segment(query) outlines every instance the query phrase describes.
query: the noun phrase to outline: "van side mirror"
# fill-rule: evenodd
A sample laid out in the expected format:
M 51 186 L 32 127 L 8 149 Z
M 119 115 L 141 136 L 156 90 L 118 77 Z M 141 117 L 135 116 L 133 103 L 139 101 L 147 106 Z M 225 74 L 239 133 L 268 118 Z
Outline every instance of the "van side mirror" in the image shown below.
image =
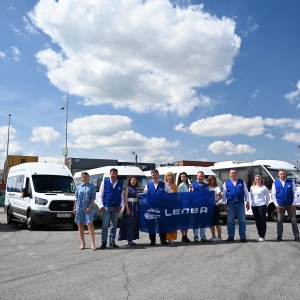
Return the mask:
M 22 197 L 25 198 L 23 197 L 28 197 L 29 195 L 29 193 L 27 189 L 25 188 L 23 188 L 22 193 Z

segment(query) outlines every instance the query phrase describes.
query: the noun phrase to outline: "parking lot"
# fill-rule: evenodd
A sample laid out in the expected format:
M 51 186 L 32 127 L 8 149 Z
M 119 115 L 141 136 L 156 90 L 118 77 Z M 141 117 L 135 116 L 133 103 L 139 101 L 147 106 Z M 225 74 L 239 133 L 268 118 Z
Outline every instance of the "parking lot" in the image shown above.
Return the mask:
M 1 258 L 0 273 L 0 299 L 137 299 L 283 299 L 298 299 L 300 294 L 299 280 L 300 252 L 300 243 L 294 241 L 290 223 L 284 223 L 283 243 L 276 243 L 276 223 L 268 222 L 267 241 L 261 243 L 254 241 L 257 236 L 254 220 L 247 220 L 247 229 L 248 243 L 240 243 L 238 240 L 232 243 L 220 242 L 213 242 L 209 244 L 183 244 L 179 241 L 169 246 L 149 246 L 148 234 L 142 232 L 137 246 L 128 248 L 125 241 L 116 242 L 122 247 L 114 249 L 91 251 L 88 233 L 86 233 L 87 250 L 79 251 L 80 240 L 77 232 L 68 225 L 41 228 L 37 231 L 29 231 L 17 225 L 7 225 L 3 208 L 0 207 L 0 254 Z M 96 244 L 99 248 L 101 241 L 101 228 L 96 226 Z M 228 236 L 225 224 L 222 228 L 224 241 Z M 188 237 L 193 238 L 191 229 Z M 206 234 L 209 238 L 209 228 Z

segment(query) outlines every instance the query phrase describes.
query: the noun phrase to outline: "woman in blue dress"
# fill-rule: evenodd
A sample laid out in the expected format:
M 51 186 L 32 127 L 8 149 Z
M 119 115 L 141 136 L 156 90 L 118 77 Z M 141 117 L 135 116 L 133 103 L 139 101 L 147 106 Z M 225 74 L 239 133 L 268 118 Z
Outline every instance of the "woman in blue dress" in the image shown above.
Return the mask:
M 138 190 L 137 192 L 138 180 L 135 175 L 131 175 L 128 181 L 128 185 L 124 192 L 125 207 L 121 221 L 119 235 L 118 240 L 128 240 L 128 246 L 133 246 L 137 244 L 132 241 L 138 239 L 139 239 L 139 234 L 138 211 Z
M 78 224 L 78 229 L 81 240 L 80 250 L 86 249 L 85 248 L 84 229 L 84 225 L 88 224 L 87 225 L 91 240 L 92 250 L 96 251 L 94 228 L 93 224 L 94 212 L 94 201 L 96 197 L 96 193 L 95 186 L 89 182 L 89 175 L 86 171 L 81 174 L 82 183 L 77 187 L 75 194 L 76 199 L 74 205 L 75 222 Z

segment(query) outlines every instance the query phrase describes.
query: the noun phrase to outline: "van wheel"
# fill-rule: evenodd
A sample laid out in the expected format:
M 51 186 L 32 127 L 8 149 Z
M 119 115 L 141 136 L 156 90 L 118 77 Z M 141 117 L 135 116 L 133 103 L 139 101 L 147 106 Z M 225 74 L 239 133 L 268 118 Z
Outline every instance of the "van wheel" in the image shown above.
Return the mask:
M 9 206 L 7 209 L 7 224 L 11 225 L 12 223 L 13 225 L 13 220 L 12 222 L 13 216 L 11 212 L 11 208 Z
M 278 214 L 277 213 L 275 205 L 274 207 L 272 207 L 269 211 L 269 216 L 271 220 L 271 221 L 276 222 L 277 222 L 278 218 Z
M 32 230 L 36 229 L 36 225 L 32 218 L 30 213 L 28 214 L 27 223 L 27 229 L 31 231 Z

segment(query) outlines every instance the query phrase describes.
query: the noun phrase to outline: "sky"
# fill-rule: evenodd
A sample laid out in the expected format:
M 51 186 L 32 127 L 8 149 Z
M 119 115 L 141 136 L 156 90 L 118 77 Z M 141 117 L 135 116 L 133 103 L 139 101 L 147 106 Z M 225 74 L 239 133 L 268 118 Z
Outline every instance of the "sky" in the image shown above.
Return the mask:
M 0 0 L 0 170 L 3 165 L 8 151 L 9 155 L 37 155 L 40 161 L 63 163 L 67 121 L 68 157 L 78 158 L 115 159 L 135 162 L 132 152 L 136 153 L 139 162 L 158 163 L 170 163 L 180 160 L 219 161 L 251 161 L 259 159 L 271 159 L 287 161 L 297 166 L 300 159 L 300 46 L 300 0 L 185 0 L 25 0 Z

